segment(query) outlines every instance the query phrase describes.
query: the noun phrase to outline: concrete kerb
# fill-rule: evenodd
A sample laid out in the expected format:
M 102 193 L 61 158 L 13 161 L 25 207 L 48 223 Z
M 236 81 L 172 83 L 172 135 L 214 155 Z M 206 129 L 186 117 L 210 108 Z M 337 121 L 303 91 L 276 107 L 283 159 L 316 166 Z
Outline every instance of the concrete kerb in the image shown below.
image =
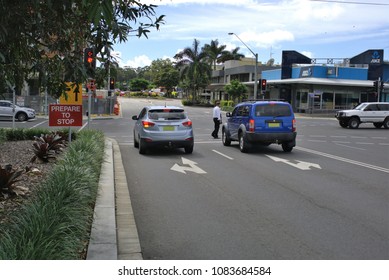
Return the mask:
M 115 139 L 106 138 L 105 143 L 105 159 L 103 163 L 100 177 L 98 195 L 96 202 L 91 233 L 86 260 L 141 260 L 142 258 L 140 243 L 134 217 L 126 178 L 118 144 Z

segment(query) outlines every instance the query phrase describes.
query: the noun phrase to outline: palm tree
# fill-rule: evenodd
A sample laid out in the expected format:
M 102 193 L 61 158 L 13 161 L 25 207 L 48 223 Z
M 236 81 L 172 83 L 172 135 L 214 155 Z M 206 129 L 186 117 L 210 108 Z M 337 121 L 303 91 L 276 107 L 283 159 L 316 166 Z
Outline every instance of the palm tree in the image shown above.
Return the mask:
M 220 59 L 226 47 L 226 45 L 223 45 L 219 46 L 219 43 L 217 39 L 211 41 L 211 44 L 205 44 L 204 49 L 204 50 L 207 54 L 210 62 L 213 66 L 213 70 L 216 70 L 216 65 L 217 61 L 219 64 L 219 59 Z
M 211 70 L 209 66 L 206 61 L 207 55 L 203 48 L 200 48 L 200 44 L 199 40 L 195 39 L 193 43 L 192 48 L 188 47 L 174 56 L 177 61 L 176 66 L 181 69 L 181 80 L 186 78 L 189 80 L 194 91 L 193 98 L 194 100 L 198 89 L 203 88 L 208 84 L 211 74 Z
M 246 57 L 243 54 L 239 53 L 240 48 L 238 47 L 237 47 L 231 51 L 223 51 L 223 52 L 218 61 L 219 63 L 223 63 L 228 60 L 241 60 L 239 59 Z

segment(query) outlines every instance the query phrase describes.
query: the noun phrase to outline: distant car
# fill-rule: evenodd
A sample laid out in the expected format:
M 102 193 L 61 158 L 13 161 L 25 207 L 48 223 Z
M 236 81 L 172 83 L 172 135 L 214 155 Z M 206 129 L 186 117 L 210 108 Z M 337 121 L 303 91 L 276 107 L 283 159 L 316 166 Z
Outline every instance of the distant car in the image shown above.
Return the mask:
M 280 144 L 284 152 L 291 152 L 296 143 L 296 122 L 292 107 L 289 103 L 281 101 L 247 101 L 236 105 L 232 112 L 226 114 L 227 118 L 227 122 L 222 127 L 222 141 L 225 146 L 229 146 L 232 141 L 239 141 L 239 148 L 241 152 L 248 152 L 250 148 L 256 145 L 269 145 L 273 143 Z
M 149 148 L 154 147 L 184 148 L 185 153 L 189 154 L 193 152 L 194 144 L 194 137 L 192 125 L 192 121 L 188 117 L 183 108 L 175 106 L 147 106 L 143 108 L 138 116 L 133 116 L 132 119 L 136 121 L 133 132 L 134 136 L 134 147 L 139 148 L 139 154 L 145 154 Z
M 354 109 L 337 111 L 335 116 L 339 122 L 339 125 L 344 128 L 349 128 L 354 129 L 358 128 L 361 123 L 372 123 L 377 128 L 381 128 L 383 125 L 387 130 L 389 127 L 389 102 L 364 102 L 355 107 Z
M 11 118 L 11 120 L 13 116 L 19 121 L 26 121 L 30 119 L 34 119 L 35 117 L 35 110 L 31 108 L 26 107 L 22 107 L 15 104 L 15 106 L 14 106 L 12 102 L 5 100 L 0 100 L 0 118 Z M 15 111 L 13 110 L 14 108 L 15 107 Z

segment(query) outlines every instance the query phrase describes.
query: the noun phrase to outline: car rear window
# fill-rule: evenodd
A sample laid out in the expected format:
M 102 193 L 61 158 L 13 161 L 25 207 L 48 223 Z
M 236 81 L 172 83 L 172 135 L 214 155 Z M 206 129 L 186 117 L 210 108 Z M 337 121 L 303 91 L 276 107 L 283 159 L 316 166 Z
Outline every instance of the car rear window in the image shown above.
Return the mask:
M 291 116 L 291 110 L 289 106 L 288 105 L 280 104 L 266 104 L 264 105 L 257 105 L 255 109 L 255 116 L 263 116 L 276 117 Z
M 186 118 L 186 115 L 183 109 L 153 109 L 155 110 L 150 110 L 148 115 L 150 119 L 155 120 L 181 120 Z

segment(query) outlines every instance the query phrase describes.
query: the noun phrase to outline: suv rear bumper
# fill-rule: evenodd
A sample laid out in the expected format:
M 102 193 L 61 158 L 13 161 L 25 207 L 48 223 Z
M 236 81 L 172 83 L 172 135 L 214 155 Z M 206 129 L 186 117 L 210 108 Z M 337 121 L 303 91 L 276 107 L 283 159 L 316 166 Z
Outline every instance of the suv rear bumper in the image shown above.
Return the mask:
M 189 140 L 166 140 L 150 141 L 150 140 L 146 138 L 141 140 L 145 141 L 144 142 L 144 146 L 148 147 L 146 148 L 159 147 L 179 148 L 181 148 L 190 147 L 194 145 L 194 141 L 193 139 Z
M 246 132 L 246 136 L 248 141 L 252 143 L 275 143 L 292 142 L 296 142 L 295 141 L 297 134 L 296 132 L 270 133 L 254 133 Z

